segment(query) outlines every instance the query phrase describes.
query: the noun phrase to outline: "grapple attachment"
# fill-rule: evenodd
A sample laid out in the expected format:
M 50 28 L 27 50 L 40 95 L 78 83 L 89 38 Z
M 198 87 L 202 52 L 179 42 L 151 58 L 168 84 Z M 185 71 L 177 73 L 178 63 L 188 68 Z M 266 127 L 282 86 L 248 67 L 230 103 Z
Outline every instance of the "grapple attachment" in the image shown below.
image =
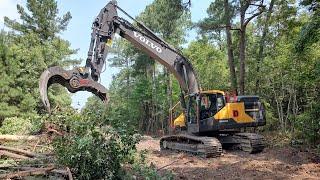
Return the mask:
M 107 103 L 108 99 L 107 95 L 107 91 L 105 87 L 97 82 L 93 80 L 89 74 L 84 72 L 83 68 L 75 68 L 72 70 L 65 70 L 60 67 L 54 66 L 56 67 L 51 67 L 46 70 L 42 73 L 40 78 L 39 87 L 41 99 L 47 110 L 50 112 L 50 105 L 47 94 L 47 91 L 50 86 L 51 85 L 55 83 L 61 84 L 63 86 L 67 88 L 69 92 L 74 93 L 80 91 L 87 91 L 91 92 L 97 96 L 105 103 Z

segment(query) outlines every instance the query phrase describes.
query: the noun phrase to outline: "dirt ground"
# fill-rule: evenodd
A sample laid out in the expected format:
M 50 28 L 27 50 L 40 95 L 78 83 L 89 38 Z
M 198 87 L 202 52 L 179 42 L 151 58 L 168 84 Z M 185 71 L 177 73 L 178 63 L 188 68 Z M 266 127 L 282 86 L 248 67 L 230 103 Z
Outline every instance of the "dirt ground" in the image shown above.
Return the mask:
M 170 170 L 174 175 L 176 179 L 256 179 L 320 179 L 320 160 L 313 153 L 299 150 L 291 147 L 279 148 L 266 148 L 262 153 L 254 154 L 249 154 L 239 151 L 225 151 L 224 149 L 222 156 L 218 158 L 203 158 L 189 154 L 180 152 L 160 151 L 159 144 L 159 139 L 155 139 L 147 136 L 145 136 L 137 147 L 139 151 L 143 150 L 147 151 L 147 162 L 158 169 L 159 173 L 163 173 Z

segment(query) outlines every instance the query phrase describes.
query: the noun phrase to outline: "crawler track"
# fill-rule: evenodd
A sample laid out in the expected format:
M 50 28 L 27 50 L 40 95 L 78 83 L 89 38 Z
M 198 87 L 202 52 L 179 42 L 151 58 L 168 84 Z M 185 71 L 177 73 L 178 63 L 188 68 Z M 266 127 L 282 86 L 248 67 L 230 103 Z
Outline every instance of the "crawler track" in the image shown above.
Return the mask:
M 252 133 L 237 133 L 233 135 L 233 136 L 238 143 L 239 143 L 238 145 L 240 149 L 246 152 L 253 153 L 257 153 L 263 151 L 263 150 L 265 147 L 265 140 L 263 136 L 258 134 Z
M 172 135 L 163 137 L 160 140 L 160 146 L 161 150 L 167 149 L 174 150 L 182 151 L 192 153 L 203 156 L 208 158 L 211 157 L 218 157 L 220 156 L 222 152 L 222 148 L 221 144 L 217 138 L 211 137 L 202 137 L 184 134 L 180 134 L 176 135 Z

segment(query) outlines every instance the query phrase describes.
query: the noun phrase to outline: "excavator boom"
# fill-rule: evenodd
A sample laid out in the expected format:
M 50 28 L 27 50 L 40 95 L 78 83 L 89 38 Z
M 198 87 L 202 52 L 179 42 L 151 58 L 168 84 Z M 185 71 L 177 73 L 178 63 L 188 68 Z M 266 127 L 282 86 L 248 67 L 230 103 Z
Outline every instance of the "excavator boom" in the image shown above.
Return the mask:
M 115 34 L 117 33 L 143 51 L 155 60 L 163 65 L 175 76 L 179 83 L 181 88 L 182 97 L 187 94 L 194 94 L 200 92 L 200 86 L 197 80 L 195 72 L 190 62 L 176 49 L 167 43 L 146 27 L 140 22 L 134 19 L 130 16 L 118 6 L 116 1 L 112 0 L 102 9 L 92 24 L 92 28 L 91 39 L 86 63 L 84 67 L 77 67 L 72 70 L 65 70 L 60 67 L 50 67 L 41 74 L 39 86 L 41 98 L 48 111 L 50 111 L 50 104 L 47 95 L 47 90 L 51 84 L 57 83 L 67 88 L 69 92 L 73 93 L 79 91 L 88 91 L 93 93 L 99 97 L 102 101 L 107 102 L 107 89 L 97 82 L 99 79 L 110 47 L 109 47 Z M 117 15 L 117 9 L 123 12 L 127 15 L 134 21 L 136 25 L 131 24 L 130 22 L 122 18 Z

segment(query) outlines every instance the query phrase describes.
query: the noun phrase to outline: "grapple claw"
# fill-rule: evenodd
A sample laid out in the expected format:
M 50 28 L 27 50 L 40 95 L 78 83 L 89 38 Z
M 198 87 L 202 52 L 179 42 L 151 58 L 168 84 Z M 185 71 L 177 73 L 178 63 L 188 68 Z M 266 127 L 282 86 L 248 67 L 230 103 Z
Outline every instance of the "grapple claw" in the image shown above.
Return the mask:
M 79 68 L 76 68 L 72 70 L 64 70 L 63 68 L 55 66 L 56 67 L 51 67 L 44 71 L 41 75 L 39 83 L 39 87 L 41 99 L 44 105 L 49 112 L 50 112 L 50 103 L 48 99 L 47 91 L 50 86 L 51 85 L 55 83 L 61 84 L 63 86 L 67 88 L 69 92 L 74 93 L 78 91 L 87 91 L 91 92 L 97 96 L 105 103 L 109 102 L 108 101 L 107 95 L 107 91 L 105 87 L 93 80 L 87 75 L 83 75 L 83 74 L 79 72 Z

